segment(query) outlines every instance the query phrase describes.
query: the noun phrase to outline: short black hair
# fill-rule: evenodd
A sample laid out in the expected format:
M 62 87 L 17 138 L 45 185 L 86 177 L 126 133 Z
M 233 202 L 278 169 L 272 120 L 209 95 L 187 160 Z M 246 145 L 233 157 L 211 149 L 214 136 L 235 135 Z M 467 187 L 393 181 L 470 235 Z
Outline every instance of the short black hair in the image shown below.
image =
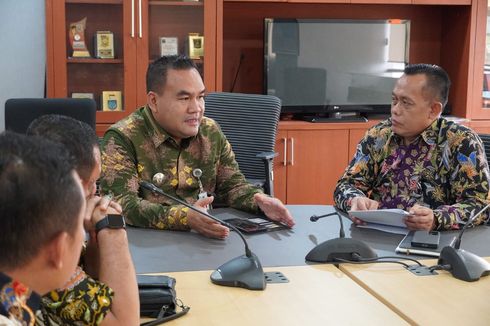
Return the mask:
M 62 144 L 67 148 L 74 161 L 75 168 L 83 181 L 87 183 L 96 164 L 94 153 L 94 147 L 99 147 L 99 140 L 94 130 L 86 123 L 64 115 L 49 114 L 39 117 L 30 124 L 27 131 L 27 135 L 37 135 Z
M 77 228 L 79 214 L 83 204 L 84 198 L 80 185 L 76 182 L 74 168 L 69 159 L 69 154 L 63 146 L 40 137 L 28 136 L 11 132 L 0 133 L 0 223 L 1 227 L 0 246 L 0 270 L 9 270 L 21 267 L 34 258 L 38 253 L 40 248 L 61 232 L 67 232 L 73 236 Z
M 197 67 L 193 60 L 184 55 L 173 55 L 171 56 L 163 56 L 156 60 L 151 63 L 148 67 L 146 75 L 146 82 L 147 92 L 152 91 L 160 95 L 161 95 L 166 83 L 168 69 L 181 70 L 195 69 L 198 71 Z
M 419 63 L 417 64 L 411 64 L 406 66 L 404 70 L 404 75 L 411 75 L 422 74 L 426 76 L 427 80 L 427 87 L 434 97 L 435 97 L 442 103 L 443 107 L 447 104 L 449 91 L 451 84 L 450 78 L 445 70 L 438 65 L 432 64 Z

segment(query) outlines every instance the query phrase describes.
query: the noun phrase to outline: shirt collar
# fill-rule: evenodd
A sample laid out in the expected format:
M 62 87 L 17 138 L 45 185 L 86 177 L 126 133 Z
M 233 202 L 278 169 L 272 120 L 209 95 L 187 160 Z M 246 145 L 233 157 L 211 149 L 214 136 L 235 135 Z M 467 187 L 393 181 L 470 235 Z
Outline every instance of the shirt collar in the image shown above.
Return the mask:
M 439 127 L 439 122 L 440 118 L 434 120 L 432 124 L 421 133 L 421 136 L 424 141 L 429 145 L 433 145 L 437 143 L 437 138 Z
M 171 139 L 171 136 L 158 124 L 154 118 L 152 113 L 148 105 L 146 105 L 143 110 L 143 114 L 147 122 L 149 127 L 149 131 L 151 135 L 152 141 L 154 144 L 156 148 L 169 139 Z
M 415 139 L 423 139 L 426 144 L 430 146 L 431 146 L 437 143 L 437 138 L 439 127 L 439 122 L 440 118 L 433 120 L 433 122 Z M 394 133 L 395 132 L 391 131 L 391 135 L 388 138 L 388 144 L 392 139 L 397 141 L 400 145 L 402 138 Z M 391 126 L 391 117 L 390 119 L 390 128 Z

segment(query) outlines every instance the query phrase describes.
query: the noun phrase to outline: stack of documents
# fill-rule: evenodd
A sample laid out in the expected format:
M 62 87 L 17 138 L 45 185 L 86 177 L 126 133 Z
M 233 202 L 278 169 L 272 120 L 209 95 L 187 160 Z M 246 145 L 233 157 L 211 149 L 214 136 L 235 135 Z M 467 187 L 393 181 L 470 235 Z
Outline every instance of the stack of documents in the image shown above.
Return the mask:
M 380 209 L 378 210 L 350 211 L 349 210 L 349 214 L 354 217 L 358 218 L 366 223 L 366 225 L 357 225 L 358 227 L 365 228 L 370 228 L 375 229 L 386 232 L 401 234 L 407 234 L 409 230 L 407 228 L 404 222 L 404 218 L 410 215 L 407 211 L 400 209 Z

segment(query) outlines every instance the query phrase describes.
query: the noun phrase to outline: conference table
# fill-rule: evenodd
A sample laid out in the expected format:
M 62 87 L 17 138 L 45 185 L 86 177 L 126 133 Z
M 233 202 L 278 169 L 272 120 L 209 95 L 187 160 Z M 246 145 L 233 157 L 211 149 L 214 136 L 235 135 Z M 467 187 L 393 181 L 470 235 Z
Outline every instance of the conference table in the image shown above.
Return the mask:
M 240 325 L 295 325 L 302 323 L 309 325 L 342 324 L 378 324 L 383 321 L 392 324 L 419 323 L 430 323 L 435 320 L 419 319 L 419 310 L 407 308 L 396 300 L 397 295 L 413 302 L 426 302 L 423 289 L 444 279 L 446 290 L 441 293 L 439 308 L 446 302 L 457 301 L 458 294 L 452 292 L 453 286 L 456 290 L 470 283 L 454 279 L 448 272 L 442 271 L 436 276 L 426 276 L 422 282 L 420 276 L 415 276 L 399 265 L 383 264 L 356 265 L 344 264 L 338 266 L 305 262 L 305 255 L 317 244 L 339 236 L 339 219 L 334 215 L 311 223 L 309 216 L 334 212 L 333 206 L 323 205 L 287 205 L 296 222 L 294 229 L 249 235 L 244 235 L 251 250 L 258 256 L 265 271 L 280 271 L 289 279 L 289 283 L 268 284 L 265 291 L 251 291 L 244 289 L 218 286 L 211 283 L 209 277 L 212 271 L 227 261 L 244 254 L 244 245 L 240 238 L 232 232 L 226 240 L 209 239 L 194 232 L 164 231 L 128 227 L 128 234 L 131 252 L 137 273 L 162 273 L 175 277 L 177 281 L 177 295 L 192 309 L 187 315 L 171 322 L 177 325 L 223 325 L 232 323 Z M 374 249 L 379 256 L 394 256 L 397 244 L 402 240 L 403 235 L 356 227 L 345 217 L 343 221 L 346 236 L 363 241 Z M 490 226 L 481 226 L 466 230 L 460 247 L 481 256 L 490 257 L 490 248 L 487 244 L 490 237 Z M 487 279 L 470 284 L 477 290 L 473 300 L 484 302 L 480 294 L 485 292 Z M 462 299 L 461 308 L 467 306 L 473 314 L 478 314 L 485 323 L 490 325 L 490 314 L 471 309 L 469 300 Z M 438 322 L 453 322 L 451 311 L 455 314 L 454 309 L 447 312 Z M 405 291 L 401 293 L 400 288 L 411 289 L 411 284 L 421 287 L 420 291 Z M 390 286 L 382 286 L 384 278 L 393 274 L 398 277 L 388 278 Z M 449 236 L 458 232 L 450 231 L 444 236 Z M 435 299 L 427 301 L 429 308 Z M 409 256 L 418 259 L 426 259 L 420 256 Z M 421 262 L 429 265 L 431 260 Z
M 438 271 L 438 275 L 416 276 L 397 266 L 389 264 L 377 264 L 361 265 L 342 264 L 339 269 L 349 276 L 357 283 L 411 324 L 426 325 L 490 325 L 490 314 L 488 310 L 488 300 L 490 296 L 490 276 L 484 277 L 475 282 L 466 282 L 455 279 L 449 273 Z M 437 260 L 423 261 L 428 266 L 436 265 Z

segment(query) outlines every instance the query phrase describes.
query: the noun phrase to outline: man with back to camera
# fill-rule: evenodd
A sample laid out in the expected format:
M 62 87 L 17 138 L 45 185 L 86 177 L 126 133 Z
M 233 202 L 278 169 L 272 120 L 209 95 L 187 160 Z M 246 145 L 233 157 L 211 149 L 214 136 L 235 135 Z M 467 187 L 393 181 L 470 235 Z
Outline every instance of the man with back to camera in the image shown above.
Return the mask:
M 121 214 L 121 207 L 106 197 L 95 196 L 96 182 L 100 176 L 101 166 L 101 156 L 97 137 L 94 130 L 87 124 L 67 116 L 55 115 L 44 115 L 33 121 L 27 130 L 27 134 L 40 136 L 65 146 L 74 160 L 75 168 L 80 176 L 87 202 L 85 229 L 90 234 L 86 250 L 82 256 L 83 268 L 78 267 L 69 285 L 51 292 L 43 297 L 41 304 L 43 312 L 42 316 L 44 325 L 63 325 L 81 323 L 85 325 L 135 325 L 139 323 L 139 308 L 138 293 L 135 272 L 129 251 L 127 235 L 124 228 L 113 228 L 109 227 L 96 230 L 97 223 L 103 223 L 108 214 Z M 77 309 L 69 308 L 76 305 Z
M 489 170 L 482 142 L 475 132 L 466 127 L 450 121 L 440 116 L 448 97 L 450 81 L 446 72 L 439 66 L 427 64 L 413 64 L 406 67 L 403 74 L 396 83 L 392 95 L 391 118 L 380 123 L 369 130 L 359 144 L 354 158 L 337 184 L 334 196 L 335 204 L 343 210 L 369 210 L 385 208 L 399 208 L 407 210 L 411 215 L 404 220 L 409 230 L 435 230 L 458 229 L 471 215 L 476 213 L 486 205 L 486 198 L 489 191 Z M 482 224 L 486 219 L 488 214 L 482 214 L 473 224 Z M 353 218 L 355 223 L 363 223 L 360 219 Z
M 81 181 L 75 170 L 67 152 L 62 146 L 38 137 L 31 137 L 7 132 L 0 135 L 0 223 L 1 227 L 0 248 L 0 325 L 33 325 L 40 298 L 44 294 L 53 289 L 64 286 L 74 272 L 79 259 L 84 237 L 83 225 L 84 221 L 85 203 Z
M 106 133 L 103 141 L 102 190 L 116 195 L 130 223 L 137 226 L 161 229 L 182 230 L 193 229 L 207 237 L 224 238 L 229 234 L 228 228 L 198 213 L 139 187 L 139 180 L 154 181 L 164 192 L 179 197 L 200 210 L 205 210 L 207 206 L 213 202 L 214 197 L 206 197 L 206 194 L 216 193 L 217 197 L 230 206 L 241 210 L 256 211 L 260 208 L 270 219 L 282 222 L 290 227 L 294 225 L 292 217 L 280 200 L 266 196 L 258 189 L 247 183 L 236 162 L 231 147 L 216 122 L 204 116 L 204 104 L 205 88 L 201 77 L 193 61 L 184 56 L 169 56 L 158 59 L 149 65 L 147 72 L 147 105 L 111 127 Z

